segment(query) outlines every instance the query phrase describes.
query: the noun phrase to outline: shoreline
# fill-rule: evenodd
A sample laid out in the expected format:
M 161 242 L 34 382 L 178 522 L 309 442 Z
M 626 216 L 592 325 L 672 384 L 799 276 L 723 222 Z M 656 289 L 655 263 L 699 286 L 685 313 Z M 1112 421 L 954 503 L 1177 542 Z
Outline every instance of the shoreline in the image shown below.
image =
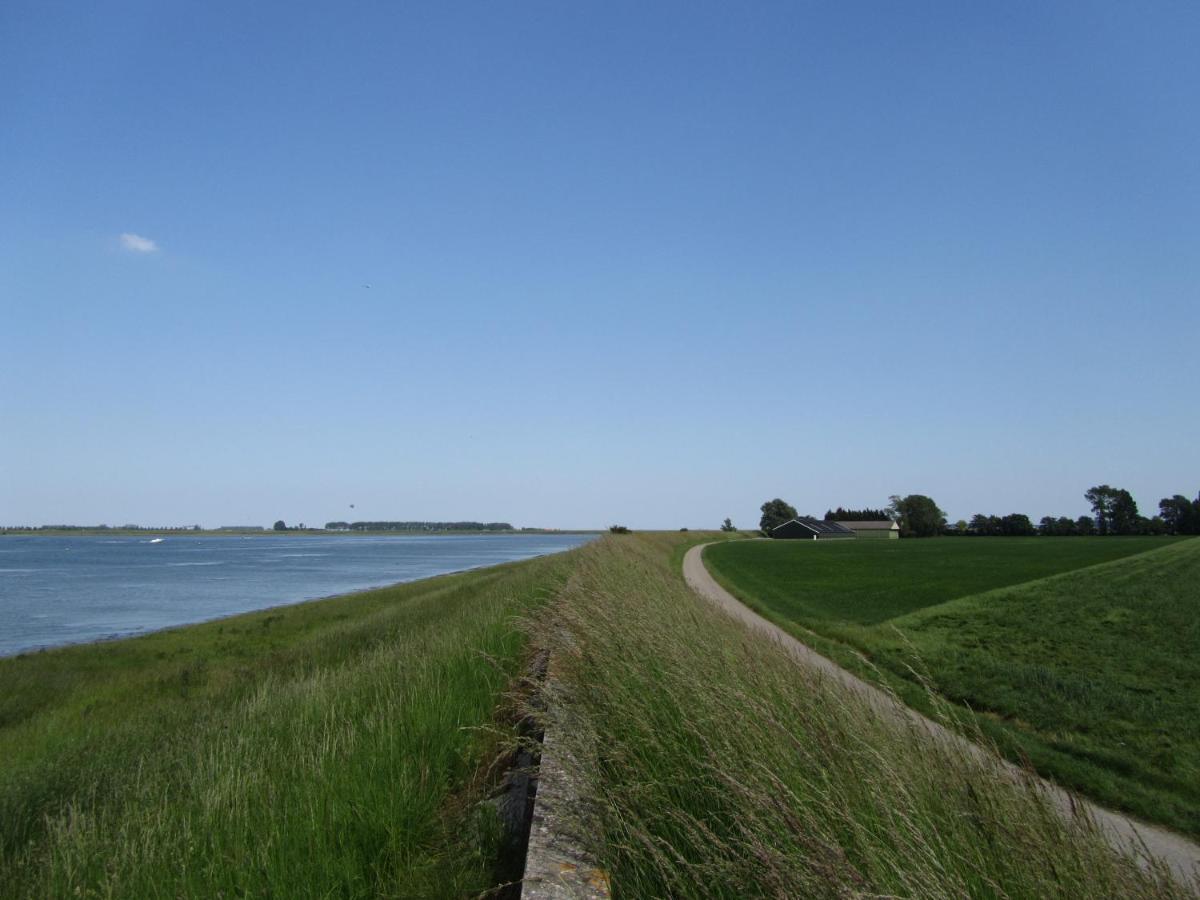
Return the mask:
M 57 896 L 78 893 L 144 897 L 170 888 L 173 897 L 276 893 L 293 896 L 356 890 L 360 893 L 475 896 L 495 885 L 499 855 L 490 830 L 476 831 L 477 815 L 501 778 L 492 765 L 516 728 L 507 713 L 508 685 L 520 674 L 526 641 L 513 622 L 532 613 L 572 567 L 570 553 L 524 559 L 453 556 L 424 578 L 376 590 L 306 587 L 327 596 L 112 641 L 82 643 L 0 661 L 0 770 L 0 802 L 14 815 L 3 817 L 0 896 Z M 403 850 L 403 868 L 381 873 L 370 850 L 389 845 Z M 297 591 L 281 584 L 281 596 L 294 600 Z M 462 893 L 442 889 L 451 876 Z
M 146 529 L 142 530 L 81 528 L 77 529 L 24 529 L 0 528 L 0 537 L 112 537 L 244 537 L 248 538 L 271 537 L 366 537 L 497 536 L 546 536 L 592 534 L 599 535 L 605 533 L 608 529 L 540 529 L 501 531 L 365 531 L 313 529 L 280 531 L 265 529 L 258 531 L 224 531 L 212 529 L 193 530 L 187 529 Z
M 12 659 L 64 650 L 137 639 L 181 629 L 210 624 L 249 615 L 253 615 L 315 603 L 325 602 L 469 573 L 518 565 L 569 551 L 584 545 L 580 544 L 515 560 L 466 566 L 419 577 L 384 582 L 318 596 L 282 602 L 160 627 L 135 631 L 117 632 L 87 639 L 35 646 L 11 652 L 0 652 L 0 663 Z M 571 532 L 571 534 L 589 534 L 594 532 Z M 526 536 L 546 536 L 527 533 Z M 67 534 L 45 536 L 63 537 Z

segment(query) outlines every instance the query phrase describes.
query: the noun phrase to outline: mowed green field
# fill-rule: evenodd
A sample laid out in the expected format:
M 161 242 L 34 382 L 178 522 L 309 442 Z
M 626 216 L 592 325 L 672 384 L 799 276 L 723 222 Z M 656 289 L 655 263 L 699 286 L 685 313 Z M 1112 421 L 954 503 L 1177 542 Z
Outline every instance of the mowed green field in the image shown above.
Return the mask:
M 530 616 L 564 581 L 572 553 L 259 612 L 125 640 L 69 647 L 0 660 L 0 897 L 471 897 L 513 876 L 502 864 L 497 820 L 481 802 L 504 767 L 496 764 L 514 730 L 506 696 L 522 666 L 526 640 L 516 618 Z
M 710 547 L 704 557 L 716 577 L 743 599 L 844 664 L 889 684 L 911 703 L 928 711 L 934 705 L 916 673 L 920 672 L 939 695 L 974 709 L 973 718 L 1011 757 L 1030 760 L 1037 769 L 1110 805 L 1198 836 L 1200 828 L 1200 541 L 1153 538 L 986 539 L 880 542 L 749 542 Z M 851 648 L 866 657 L 870 665 L 857 664 Z

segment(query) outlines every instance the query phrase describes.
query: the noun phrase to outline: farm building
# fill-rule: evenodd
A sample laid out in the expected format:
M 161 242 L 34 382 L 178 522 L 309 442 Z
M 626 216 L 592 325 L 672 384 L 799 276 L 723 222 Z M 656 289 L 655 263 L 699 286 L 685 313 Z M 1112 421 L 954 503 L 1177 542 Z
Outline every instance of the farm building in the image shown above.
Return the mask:
M 881 520 L 879 521 L 839 521 L 835 523 L 851 530 L 860 538 L 875 539 L 899 539 L 899 526 L 891 520 Z
M 856 537 L 855 532 L 838 523 L 819 520 L 807 517 L 788 520 L 772 529 L 771 538 L 788 539 L 852 539 Z

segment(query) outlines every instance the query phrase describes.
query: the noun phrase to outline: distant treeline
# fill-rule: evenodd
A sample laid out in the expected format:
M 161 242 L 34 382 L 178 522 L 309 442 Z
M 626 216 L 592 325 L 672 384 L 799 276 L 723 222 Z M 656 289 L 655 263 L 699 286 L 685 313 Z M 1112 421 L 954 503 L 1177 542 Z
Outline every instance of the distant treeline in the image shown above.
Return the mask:
M 457 531 L 488 532 L 511 531 L 515 530 L 511 524 L 504 522 L 496 522 L 486 523 L 469 521 L 451 522 L 413 521 L 404 522 L 397 521 L 361 521 L 357 522 L 327 522 L 325 526 L 326 530 L 357 531 L 437 532 Z
M 1200 493 L 1194 501 L 1181 494 L 1161 499 L 1158 504 L 1158 514 L 1151 517 L 1142 515 L 1130 491 L 1105 484 L 1089 488 L 1084 495 L 1093 513 L 1076 518 L 1044 516 L 1036 527 L 1028 515 L 1017 513 L 1002 516 L 981 514 L 951 524 L 933 499 L 924 495 L 892 496 L 888 507 L 881 509 L 846 509 L 826 510 L 825 521 L 861 521 L 890 520 L 898 524 L 901 537 L 977 536 L 1200 535 Z M 796 508 L 779 497 L 762 504 L 759 528 L 763 535 L 770 536 L 775 527 L 798 516 Z
M 840 506 L 835 510 L 827 510 L 824 516 L 824 521 L 883 521 L 889 518 L 888 512 L 884 509 L 844 509 Z
M 106 524 L 94 525 L 80 525 L 52 524 L 39 526 L 0 526 L 0 531 L 25 532 L 48 531 L 120 531 L 177 532 L 202 531 L 201 525 L 181 526 L 146 526 L 131 524 L 112 526 Z
M 1004 516 L 977 514 L 969 521 L 961 520 L 945 530 L 945 534 L 969 536 L 1051 536 L 1200 534 L 1200 494 L 1194 501 L 1181 494 L 1159 500 L 1159 514 L 1151 517 L 1140 514 L 1137 503 L 1128 490 L 1101 485 L 1086 490 L 1084 497 L 1092 505 L 1093 515 L 1084 515 L 1077 518 L 1044 516 L 1036 527 L 1027 515 L 1014 513 Z

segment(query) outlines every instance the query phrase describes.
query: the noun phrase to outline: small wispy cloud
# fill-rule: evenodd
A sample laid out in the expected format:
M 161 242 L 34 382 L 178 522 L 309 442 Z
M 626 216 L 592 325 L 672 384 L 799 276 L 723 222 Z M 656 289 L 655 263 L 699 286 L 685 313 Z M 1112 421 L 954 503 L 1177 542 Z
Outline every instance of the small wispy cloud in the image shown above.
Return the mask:
M 126 250 L 137 253 L 146 254 L 158 252 L 159 248 L 154 240 L 132 233 L 122 233 L 119 238 L 122 247 Z

